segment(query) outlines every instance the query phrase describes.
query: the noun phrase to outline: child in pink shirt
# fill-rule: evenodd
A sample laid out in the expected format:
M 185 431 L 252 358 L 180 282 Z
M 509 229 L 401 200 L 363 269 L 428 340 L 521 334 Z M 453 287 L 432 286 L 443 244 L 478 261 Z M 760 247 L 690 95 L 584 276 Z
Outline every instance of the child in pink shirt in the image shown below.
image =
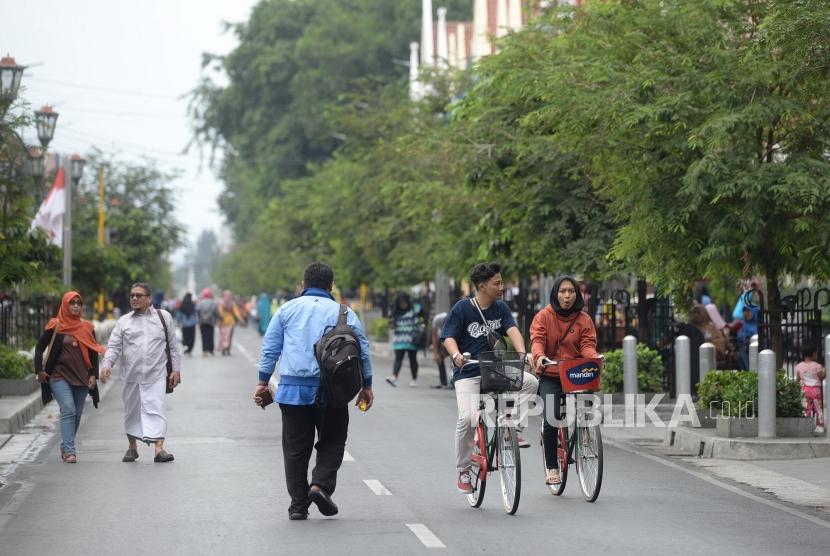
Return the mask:
M 802 391 L 805 397 L 805 416 L 811 416 L 815 415 L 817 425 L 815 431 L 817 433 L 824 433 L 824 428 L 821 381 L 826 377 L 826 371 L 817 361 L 817 348 L 813 345 L 805 345 L 801 353 L 805 360 L 796 365 L 795 372 L 802 386 Z

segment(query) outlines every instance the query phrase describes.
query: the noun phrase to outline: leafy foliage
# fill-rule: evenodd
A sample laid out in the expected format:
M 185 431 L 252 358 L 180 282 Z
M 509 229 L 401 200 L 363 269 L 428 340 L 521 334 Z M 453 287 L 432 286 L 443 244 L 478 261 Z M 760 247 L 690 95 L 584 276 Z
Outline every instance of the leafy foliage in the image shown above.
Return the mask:
M 659 351 L 653 350 L 642 344 L 637 344 L 637 383 L 638 392 L 658 392 L 662 390 L 662 381 L 664 369 Z M 601 389 L 605 392 L 623 392 L 623 349 L 609 351 L 605 353 L 605 363 L 603 368 Z
M 758 404 L 758 373 L 751 371 L 713 371 L 706 374 L 704 380 L 699 383 L 697 388 L 698 396 L 697 406 L 701 409 L 709 409 L 712 404 L 726 415 L 735 417 L 756 416 Z M 802 415 L 801 394 L 799 383 L 789 379 L 785 370 L 780 370 L 776 377 L 776 417 L 797 417 Z
M 33 373 L 31 362 L 24 356 L 20 354 L 15 350 L 4 344 L 0 344 L 0 378 L 7 379 L 23 379 Z

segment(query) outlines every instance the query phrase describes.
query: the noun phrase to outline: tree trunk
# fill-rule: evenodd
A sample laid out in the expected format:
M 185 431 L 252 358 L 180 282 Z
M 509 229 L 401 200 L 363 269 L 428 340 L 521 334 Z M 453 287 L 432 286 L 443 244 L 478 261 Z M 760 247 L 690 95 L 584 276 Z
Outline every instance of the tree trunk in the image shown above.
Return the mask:
M 648 345 L 650 340 L 649 336 L 648 307 L 646 300 L 647 298 L 647 283 L 645 279 L 639 278 L 637 281 L 637 310 L 638 338 L 640 343 Z
M 781 297 L 779 287 L 779 274 L 777 266 L 774 262 L 768 262 L 765 266 L 765 270 L 767 281 L 767 308 L 769 316 L 768 330 L 769 346 L 776 354 L 776 368 L 779 369 L 783 367 L 783 350 L 781 316 Z

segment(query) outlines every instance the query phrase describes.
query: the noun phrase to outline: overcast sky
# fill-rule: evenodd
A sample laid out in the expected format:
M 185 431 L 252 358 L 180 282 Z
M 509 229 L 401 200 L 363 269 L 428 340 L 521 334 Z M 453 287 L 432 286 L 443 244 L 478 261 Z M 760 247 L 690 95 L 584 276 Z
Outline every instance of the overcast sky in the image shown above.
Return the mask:
M 179 98 L 195 87 L 200 78 L 202 52 L 227 53 L 237 44 L 233 36 L 223 32 L 222 21 L 245 22 L 256 0 L 144 0 L 135 3 L 124 0 L 2 0 L 2 32 L 0 36 L 0 55 L 10 54 L 20 64 L 33 66 L 24 71 L 22 96 L 35 109 L 48 102 L 60 113 L 50 150 L 62 153 L 85 153 L 96 147 L 123 160 L 137 160 L 143 155 L 157 160 L 161 168 L 182 170 L 182 177 L 174 183 L 178 201 L 177 217 L 187 228 L 190 243 L 202 230 L 211 228 L 220 233 L 221 218 L 215 201 L 222 187 L 210 169 L 199 164 L 198 152 L 179 154 L 191 138 L 186 112 L 187 100 Z M 38 144 L 34 129 L 23 132 L 26 143 Z M 83 179 L 94 179 L 94 171 L 88 168 Z

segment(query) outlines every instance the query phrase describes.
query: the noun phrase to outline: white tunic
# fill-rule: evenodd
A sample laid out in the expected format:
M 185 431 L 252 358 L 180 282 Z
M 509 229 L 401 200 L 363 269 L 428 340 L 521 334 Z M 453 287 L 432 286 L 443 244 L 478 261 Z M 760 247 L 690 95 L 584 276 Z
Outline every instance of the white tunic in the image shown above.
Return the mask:
M 156 309 L 151 306 L 143 313 L 131 312 L 119 318 L 109 340 L 101 368 L 112 368 L 120 355 L 121 359 L 120 371 L 122 380 L 129 383 L 150 384 L 166 378 L 166 367 L 167 361 L 164 330 Z M 168 331 L 167 337 L 170 347 L 173 370 L 180 371 L 181 356 L 172 317 L 167 311 L 161 310 L 161 314 L 165 319 Z

